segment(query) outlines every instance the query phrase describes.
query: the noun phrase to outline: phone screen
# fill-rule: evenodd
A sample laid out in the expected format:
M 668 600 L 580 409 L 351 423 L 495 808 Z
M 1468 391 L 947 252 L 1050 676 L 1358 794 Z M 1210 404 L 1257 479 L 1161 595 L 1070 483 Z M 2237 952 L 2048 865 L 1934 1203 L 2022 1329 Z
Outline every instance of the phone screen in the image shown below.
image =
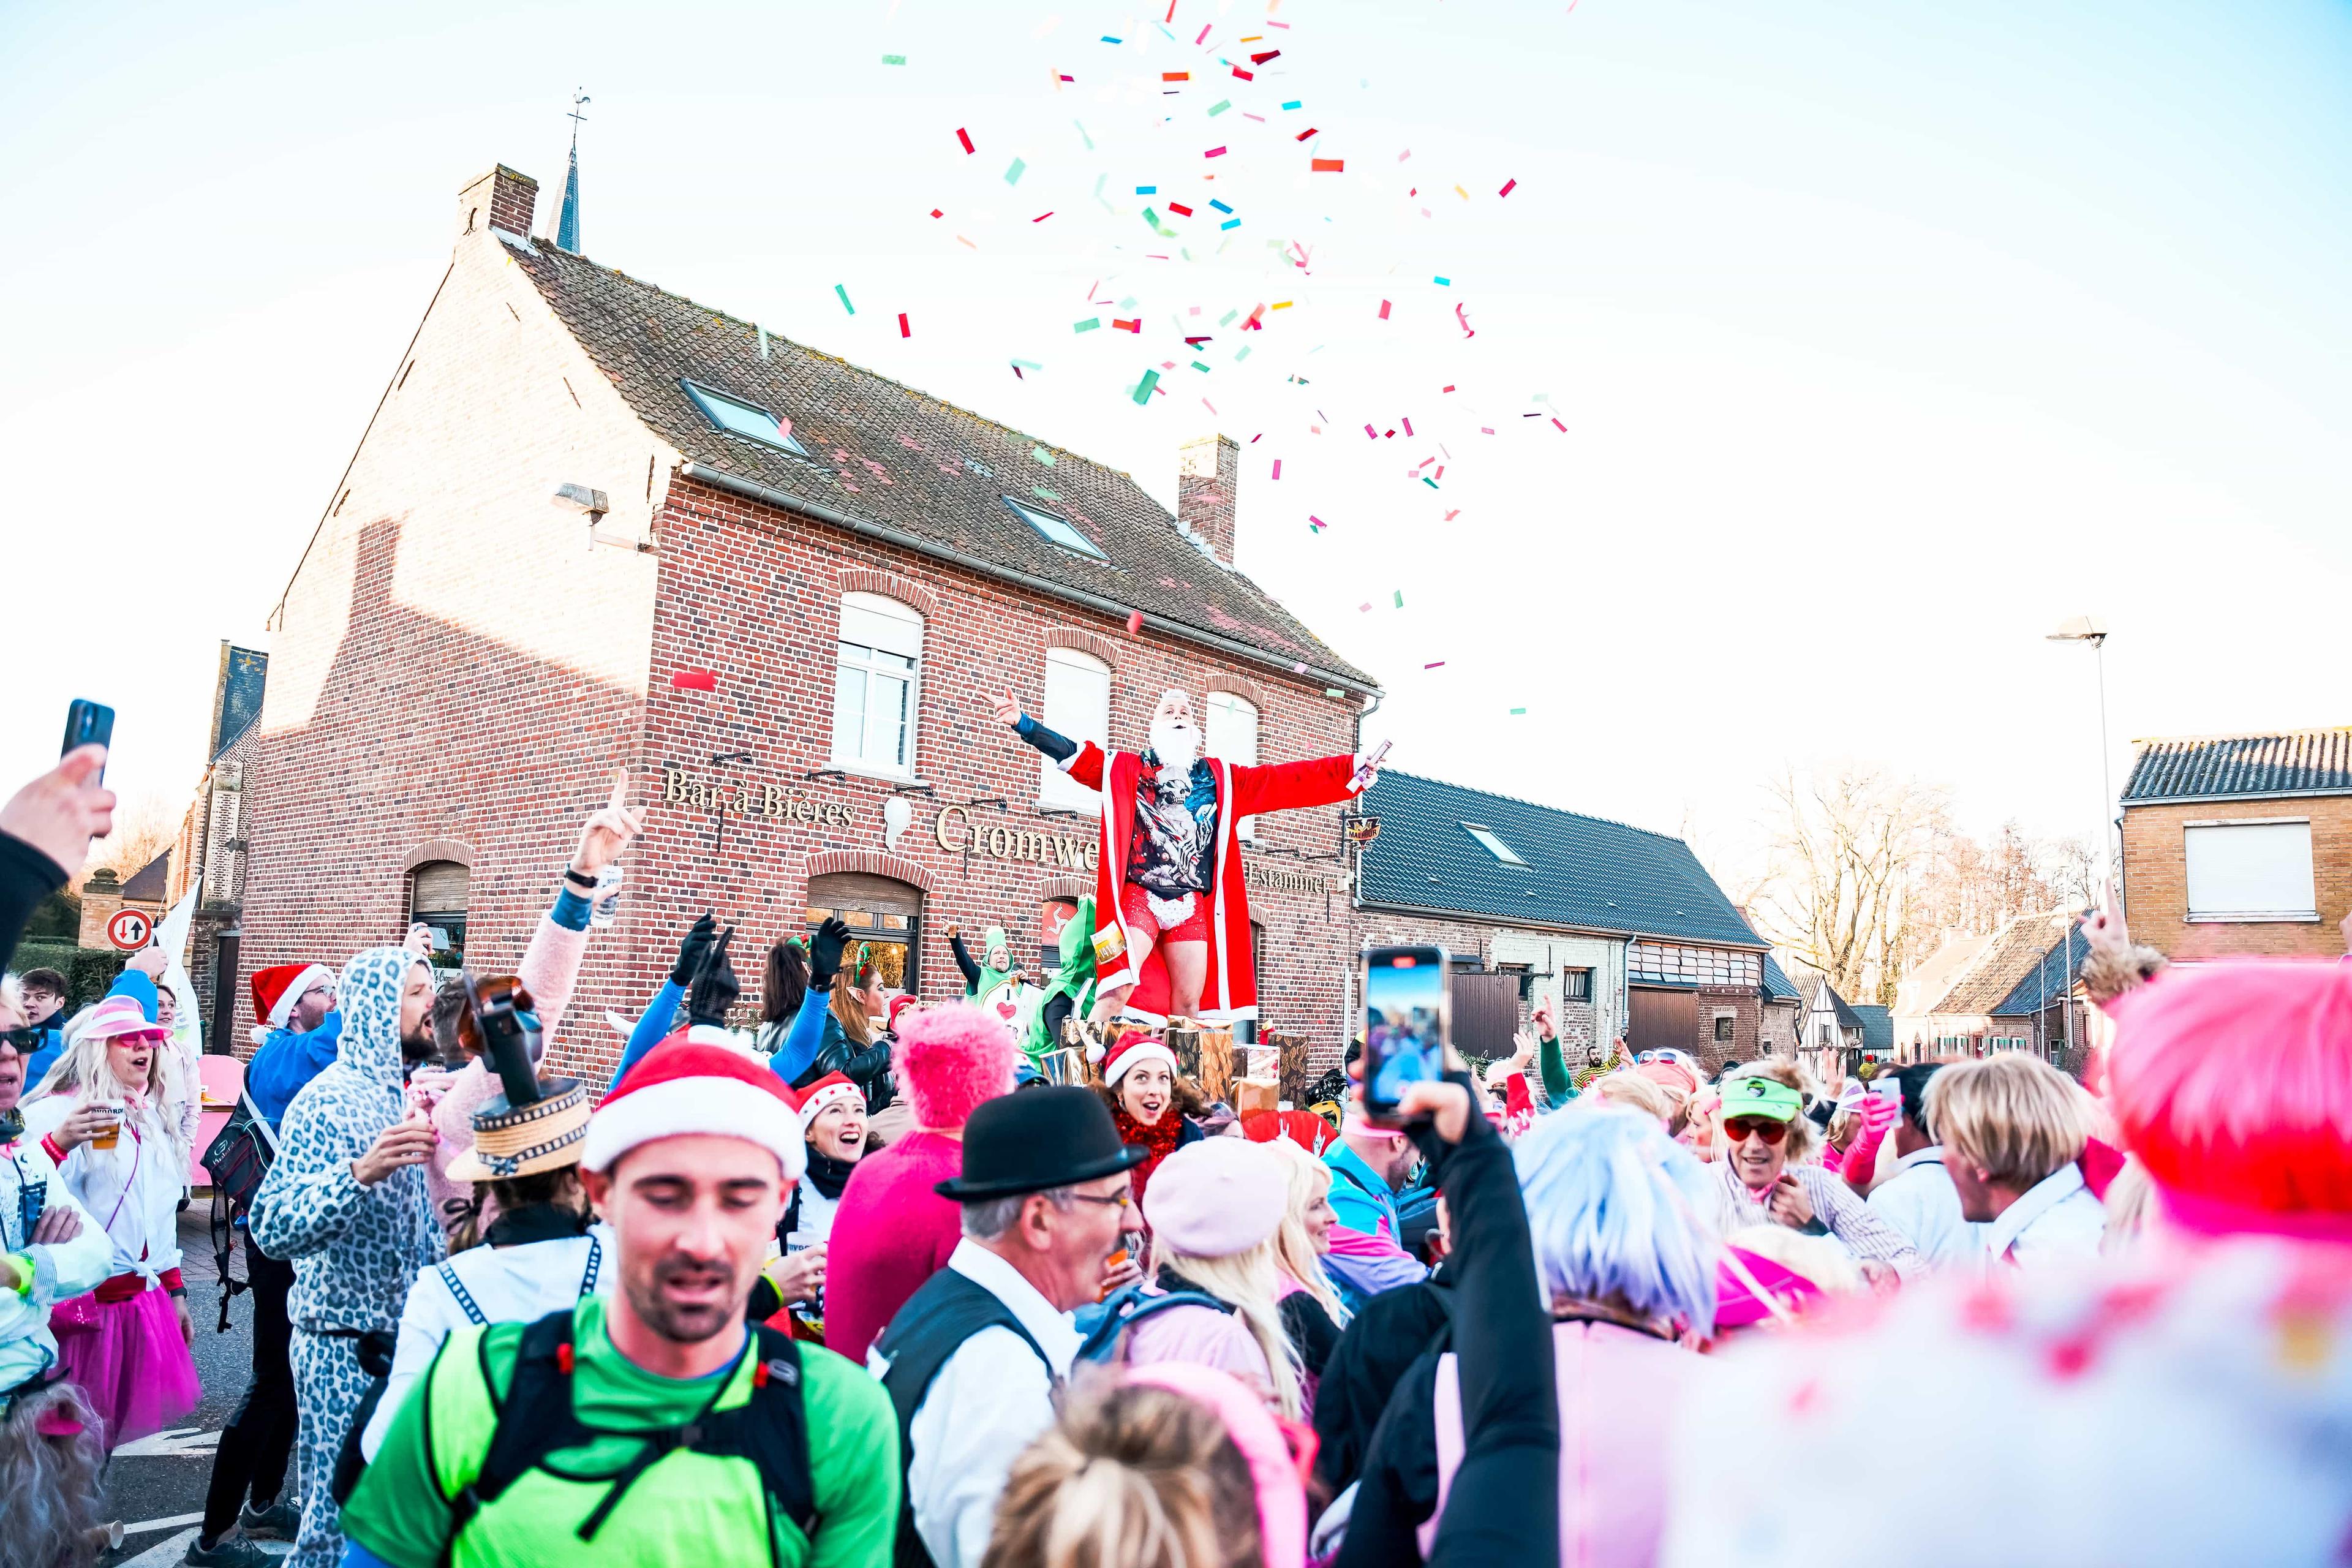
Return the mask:
M 1407 1085 L 1442 1077 L 1449 1024 L 1447 984 L 1448 963 L 1445 951 L 1436 946 L 1368 949 L 1361 963 L 1365 1002 L 1363 1077 L 1367 1107 L 1376 1112 L 1393 1111 Z

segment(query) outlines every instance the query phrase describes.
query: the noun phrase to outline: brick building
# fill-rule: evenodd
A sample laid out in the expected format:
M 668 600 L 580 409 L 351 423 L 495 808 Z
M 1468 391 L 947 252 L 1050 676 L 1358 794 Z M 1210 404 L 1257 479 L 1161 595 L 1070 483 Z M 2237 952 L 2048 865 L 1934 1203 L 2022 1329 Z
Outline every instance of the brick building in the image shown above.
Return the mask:
M 206 763 L 182 819 L 164 907 L 173 909 L 201 879 L 205 893 L 192 921 L 183 963 L 197 998 L 207 1051 L 228 1053 L 236 1042 L 233 1003 L 240 987 L 241 903 L 247 865 L 244 812 L 258 783 L 254 763 L 260 745 L 257 726 L 267 687 L 268 654 L 222 642 L 206 749 Z
M 1030 955 L 1092 883 L 1095 805 L 994 722 L 973 689 L 1003 687 L 1065 734 L 1137 745 L 1160 690 L 1181 685 L 1205 700 L 1208 749 L 1235 761 L 1268 763 L 1353 750 L 1362 708 L 1379 689 L 1233 567 L 1237 447 L 1222 437 L 1184 448 L 1174 518 L 1126 476 L 531 237 L 535 183 L 501 165 L 461 192 L 451 262 L 274 615 L 270 678 L 252 766 L 268 788 L 243 822 L 251 858 L 239 911 L 244 967 L 345 954 L 423 918 L 478 973 L 510 968 L 552 891 L 579 826 L 624 767 L 651 822 L 628 856 L 618 925 L 594 936 L 558 1052 L 592 1075 L 609 1068 L 619 1043 L 595 1021 L 608 1007 L 633 1016 L 666 972 L 681 928 L 706 907 L 740 927 L 734 959 L 753 1001 L 767 942 L 840 910 L 891 980 L 936 999 L 960 991 L 944 930 L 1003 924 Z M 1339 807 L 1260 818 L 1244 861 L 1260 928 L 1262 1022 L 1337 1047 L 1349 937 L 1339 885 L 1293 868 L 1339 853 Z
M 2061 1000 L 2072 994 L 2075 1041 L 2085 1039 L 2092 1026 L 2075 977 L 2086 950 L 2072 910 L 2013 916 L 1990 934 L 1948 933 L 1944 943 L 1899 982 L 1892 1022 L 1895 1055 L 1906 1063 L 1947 1057 L 1979 1057 L 2009 1050 L 2032 1050 L 2063 1065 L 2068 1022 Z
M 1379 819 L 1378 836 L 1357 852 L 1356 897 L 1358 934 L 1366 944 L 1439 943 L 1454 962 L 1455 1034 L 1475 1055 L 1507 1051 L 1509 1037 L 1538 998 L 1551 1003 L 1571 1060 L 1622 1036 L 1635 1049 L 1680 1047 L 1709 1065 L 1794 1049 L 1795 994 L 1767 949 L 1682 839 L 1390 769 L 1363 797 L 1362 813 Z
M 2338 956 L 2347 951 L 2341 923 L 2352 910 L 2352 727 L 2139 742 L 2122 798 L 2122 890 L 2133 935 L 2183 961 L 2237 955 Z

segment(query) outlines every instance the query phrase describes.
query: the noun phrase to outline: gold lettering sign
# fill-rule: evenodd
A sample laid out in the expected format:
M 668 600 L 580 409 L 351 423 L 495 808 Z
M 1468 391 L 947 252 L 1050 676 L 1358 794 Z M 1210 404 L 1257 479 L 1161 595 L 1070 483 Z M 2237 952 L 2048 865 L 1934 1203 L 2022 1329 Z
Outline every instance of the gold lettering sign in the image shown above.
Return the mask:
M 664 768 L 664 803 L 720 811 L 740 816 L 827 826 L 849 826 L 857 819 L 855 803 L 814 795 L 798 787 L 775 784 L 734 784 L 689 778 L 683 769 Z
M 1244 860 L 1244 882 L 1252 890 L 1316 894 L 1328 894 L 1345 886 L 1344 881 L 1276 866 L 1260 860 Z
M 966 807 L 951 805 L 941 808 L 935 822 L 934 837 L 940 848 L 950 853 L 965 851 L 1004 861 L 1024 862 L 1066 870 L 1094 870 L 1099 864 L 1099 840 L 1088 830 L 1073 835 L 1058 835 L 998 825 L 985 827 L 973 826 Z

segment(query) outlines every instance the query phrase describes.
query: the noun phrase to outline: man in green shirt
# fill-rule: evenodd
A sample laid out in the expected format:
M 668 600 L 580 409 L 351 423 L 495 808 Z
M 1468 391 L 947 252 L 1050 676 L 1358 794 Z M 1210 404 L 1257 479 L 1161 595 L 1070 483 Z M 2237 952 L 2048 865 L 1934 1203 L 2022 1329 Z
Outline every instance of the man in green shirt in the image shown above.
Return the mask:
M 497 1323 L 452 1334 L 410 1394 L 341 1516 L 352 1564 L 414 1568 L 457 1565 L 773 1564 L 782 1568 L 885 1568 L 892 1556 L 901 1485 L 895 1414 L 881 1386 L 847 1359 L 743 1325 L 744 1303 L 804 1159 L 796 1111 L 773 1072 L 737 1051 L 676 1037 L 636 1062 L 592 1119 L 582 1166 L 592 1201 L 615 1234 L 619 1289 L 533 1324 Z

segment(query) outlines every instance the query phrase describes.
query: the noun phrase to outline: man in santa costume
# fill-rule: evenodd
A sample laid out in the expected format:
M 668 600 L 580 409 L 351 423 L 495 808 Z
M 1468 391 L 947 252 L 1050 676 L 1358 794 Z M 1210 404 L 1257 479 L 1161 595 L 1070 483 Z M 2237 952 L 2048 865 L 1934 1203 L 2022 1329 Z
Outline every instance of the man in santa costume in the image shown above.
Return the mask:
M 1152 714 L 1146 751 L 1105 752 L 1097 744 L 1071 742 L 1024 713 L 1011 694 L 999 692 L 989 700 L 996 717 L 1079 783 L 1100 793 L 1102 803 L 1096 905 L 1099 1006 L 1157 1023 L 1176 1016 L 1224 1024 L 1255 1020 L 1256 1005 L 1248 900 L 1235 830 L 1243 819 L 1271 811 L 1330 805 L 1352 799 L 1371 784 L 1377 766 L 1367 757 L 1338 755 L 1268 766 L 1244 766 L 1201 755 L 1202 736 L 1189 693 L 1173 689 L 1163 693 Z M 1132 995 L 1155 953 L 1160 956 L 1167 984 Z M 1149 1007 L 1165 994 L 1165 1013 Z

